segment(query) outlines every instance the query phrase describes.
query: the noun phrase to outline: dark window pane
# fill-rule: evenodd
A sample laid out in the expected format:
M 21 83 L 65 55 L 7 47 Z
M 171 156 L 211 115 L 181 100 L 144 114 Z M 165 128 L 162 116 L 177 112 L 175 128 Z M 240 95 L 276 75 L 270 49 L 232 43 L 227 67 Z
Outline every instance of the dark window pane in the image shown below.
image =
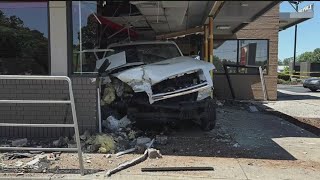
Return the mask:
M 158 62 L 176 57 L 182 56 L 181 55 L 178 49 L 175 45 L 171 44 L 142 44 L 140 45 L 131 45 L 115 47 L 111 48 L 111 49 L 115 50 L 113 54 L 125 51 L 126 55 L 126 61 L 129 63 L 138 62 L 142 62 L 146 64 L 148 64 Z
M 265 74 L 267 72 L 268 58 L 268 41 L 266 40 L 239 40 L 239 64 L 242 65 L 247 65 L 262 66 L 264 70 Z M 239 68 L 239 73 L 256 74 L 260 72 L 256 69 L 248 68 Z
M 48 2 L 16 2 L 12 1 L 10 2 L 0 2 L 0 74 L 13 74 L 22 75 L 26 74 L 43 75 L 49 74 L 48 67 L 49 62 L 48 49 Z
M 214 43 L 214 51 L 213 64 L 214 64 L 216 68 L 218 73 L 224 73 L 223 65 L 224 63 L 231 64 L 236 64 L 237 62 L 237 40 L 215 40 Z M 229 73 L 236 73 L 236 68 L 232 67 L 228 67 Z

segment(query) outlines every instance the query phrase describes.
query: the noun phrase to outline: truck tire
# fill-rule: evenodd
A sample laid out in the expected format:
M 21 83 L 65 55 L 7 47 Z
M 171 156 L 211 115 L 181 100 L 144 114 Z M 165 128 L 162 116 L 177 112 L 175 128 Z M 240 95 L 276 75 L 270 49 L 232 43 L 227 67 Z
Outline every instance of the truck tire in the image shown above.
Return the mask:
M 317 88 L 309 88 L 312 92 L 316 92 L 317 90 Z
M 202 118 L 201 119 L 201 129 L 204 131 L 208 131 L 213 130 L 216 124 L 216 107 L 214 101 L 211 100 L 207 102 L 207 105 Z

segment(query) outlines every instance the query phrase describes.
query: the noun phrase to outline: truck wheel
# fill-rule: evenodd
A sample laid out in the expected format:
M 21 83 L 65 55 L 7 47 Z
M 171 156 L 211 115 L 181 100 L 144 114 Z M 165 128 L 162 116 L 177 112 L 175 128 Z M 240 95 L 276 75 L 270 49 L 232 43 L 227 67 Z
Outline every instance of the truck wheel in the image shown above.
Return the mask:
M 213 130 L 216 124 L 216 109 L 214 101 L 210 101 L 212 100 L 208 101 L 205 112 L 204 113 L 202 118 L 201 119 L 201 129 L 204 131 L 208 131 Z
M 312 92 L 316 92 L 318 90 L 315 88 L 309 88 Z

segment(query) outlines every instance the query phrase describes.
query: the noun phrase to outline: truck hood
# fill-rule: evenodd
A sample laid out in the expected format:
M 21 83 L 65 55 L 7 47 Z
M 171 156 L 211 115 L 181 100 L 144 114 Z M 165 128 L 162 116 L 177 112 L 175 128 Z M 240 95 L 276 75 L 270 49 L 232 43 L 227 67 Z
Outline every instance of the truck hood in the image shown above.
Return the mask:
M 167 98 L 159 98 L 158 95 L 153 94 L 152 91 L 151 86 L 167 79 L 172 78 L 197 71 L 201 72 L 201 78 L 207 83 L 203 84 L 208 88 L 213 86 L 212 80 L 210 74 L 210 70 L 215 69 L 214 65 L 210 63 L 203 61 L 194 59 L 190 57 L 180 56 L 182 57 L 178 57 L 151 64 L 134 67 L 111 75 L 115 77 L 128 84 L 136 92 L 146 92 L 149 97 L 149 100 L 151 104 L 155 101 Z M 182 90 L 179 90 L 179 93 L 176 94 L 177 96 L 182 95 L 189 92 L 184 92 L 181 94 Z M 190 93 L 197 91 L 189 87 Z M 157 96 L 157 100 L 155 100 L 155 96 Z M 175 96 L 174 94 L 169 97 Z M 198 89 L 201 86 L 197 86 Z

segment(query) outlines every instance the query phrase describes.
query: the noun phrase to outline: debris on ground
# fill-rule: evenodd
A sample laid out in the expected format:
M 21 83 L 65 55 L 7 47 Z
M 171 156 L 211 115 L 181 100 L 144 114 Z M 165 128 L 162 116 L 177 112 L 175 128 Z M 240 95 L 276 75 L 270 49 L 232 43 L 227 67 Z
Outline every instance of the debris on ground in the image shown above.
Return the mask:
M 99 147 L 98 152 L 100 153 L 104 153 L 113 152 L 115 149 L 115 144 L 114 139 L 110 136 L 106 134 L 101 134 L 103 135 L 97 135 L 94 141 L 93 145 L 97 146 Z
M 46 172 L 48 168 L 49 168 L 51 163 L 50 162 L 47 158 L 47 156 L 45 155 L 37 155 L 34 159 L 28 162 L 22 167 L 27 168 L 28 168 L 36 170 L 38 172 L 44 172 L 44 171 Z
M 15 147 L 21 147 L 26 146 L 28 142 L 27 138 L 24 138 L 22 139 L 13 140 L 12 142 L 12 146 Z
M 236 148 L 240 147 L 239 143 L 236 143 L 232 146 Z
M 119 128 L 119 120 L 113 117 L 114 116 L 109 116 L 105 121 L 104 125 L 111 131 L 113 132 L 118 130 Z
M 3 159 L 6 160 L 11 160 L 19 158 L 28 158 L 33 157 L 36 155 L 29 153 L 4 153 Z
M 125 116 L 119 120 L 119 124 L 118 122 L 120 128 L 126 128 L 130 123 L 131 125 L 131 121 L 126 117 L 128 116 Z
M 162 158 L 162 155 L 159 150 L 152 148 L 147 149 L 148 151 L 148 157 L 151 159 Z
M 107 104 L 111 104 L 116 98 L 116 94 L 115 90 L 113 86 L 110 86 L 112 85 L 108 83 L 107 85 L 108 86 L 104 88 L 104 96 L 103 94 L 101 105 Z
M 149 145 L 143 154 L 143 155 L 140 156 L 132 160 L 119 165 L 119 166 L 113 169 L 108 171 L 106 174 L 108 176 L 109 176 L 115 173 L 125 169 L 141 162 L 142 162 L 147 159 L 148 155 L 148 149 L 153 145 L 154 141 L 154 138 L 149 144 Z
M 112 156 L 111 154 L 107 154 L 105 155 L 104 156 L 104 157 L 109 158 L 113 157 Z
M 151 140 L 151 139 L 147 137 L 140 137 L 138 138 L 137 139 L 137 140 L 136 144 L 139 145 L 144 145 L 152 141 Z
M 168 137 L 163 135 L 156 135 L 155 143 L 156 142 L 158 144 L 162 145 L 166 145 L 168 141 Z
M 118 157 L 125 154 L 133 152 L 137 149 L 136 148 L 132 148 L 130 149 L 116 153 L 116 155 L 115 153 L 116 157 Z
M 255 107 L 257 106 L 249 106 L 249 111 L 252 112 L 258 112 L 259 110 Z

